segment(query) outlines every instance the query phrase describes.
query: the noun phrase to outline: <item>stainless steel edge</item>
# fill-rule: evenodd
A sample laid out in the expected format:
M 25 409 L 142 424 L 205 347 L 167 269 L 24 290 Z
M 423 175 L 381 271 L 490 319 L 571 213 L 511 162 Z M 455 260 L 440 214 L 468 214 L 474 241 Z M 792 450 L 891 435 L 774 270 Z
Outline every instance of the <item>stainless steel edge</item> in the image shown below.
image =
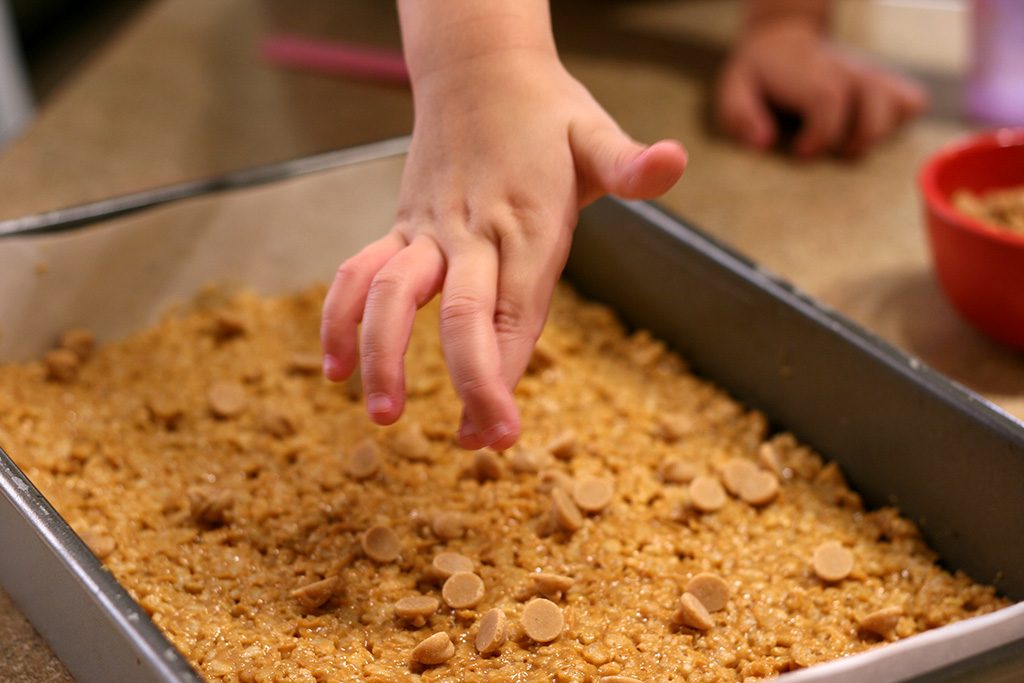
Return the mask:
M 120 196 L 91 203 L 59 209 L 26 217 L 0 221 L 0 238 L 72 229 L 97 221 L 110 219 L 171 202 L 210 193 L 253 186 L 287 179 L 320 171 L 405 154 L 408 148 L 411 137 L 403 136 L 368 144 L 234 172 L 222 176 L 177 184 Z
M 79 683 L 112 683 L 119 680 L 146 683 L 199 683 L 201 678 L 127 592 L 102 565 L 50 504 L 0 448 L 0 581 L 18 606 L 48 642 Z

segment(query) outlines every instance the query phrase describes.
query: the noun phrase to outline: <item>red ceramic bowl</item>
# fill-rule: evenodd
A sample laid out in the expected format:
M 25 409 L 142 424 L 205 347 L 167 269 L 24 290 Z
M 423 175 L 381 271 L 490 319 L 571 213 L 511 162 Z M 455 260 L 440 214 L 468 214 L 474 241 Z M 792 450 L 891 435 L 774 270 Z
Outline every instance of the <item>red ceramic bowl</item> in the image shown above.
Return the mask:
M 952 304 L 965 318 L 989 336 L 1019 349 L 1024 349 L 1024 237 L 988 225 L 957 211 L 951 203 L 951 195 L 960 187 L 983 193 L 987 190 L 1012 186 L 1024 186 L 1024 129 L 1006 129 L 976 135 L 943 148 L 925 162 L 919 177 L 919 184 L 924 197 L 926 220 L 935 269 L 940 283 Z

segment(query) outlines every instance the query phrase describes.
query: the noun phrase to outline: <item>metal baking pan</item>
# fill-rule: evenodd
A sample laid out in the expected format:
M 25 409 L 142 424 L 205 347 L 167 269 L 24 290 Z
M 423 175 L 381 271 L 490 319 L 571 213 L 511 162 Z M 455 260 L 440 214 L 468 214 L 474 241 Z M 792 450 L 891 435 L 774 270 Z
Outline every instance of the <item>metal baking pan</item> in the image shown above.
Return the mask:
M 615 307 L 629 325 L 646 328 L 681 352 L 696 370 L 839 463 L 869 506 L 895 503 L 919 525 L 948 566 L 995 585 L 1012 600 L 1024 600 L 1024 425 L 849 322 L 655 205 L 605 199 L 583 211 L 566 275 L 584 294 Z M 6 455 L 0 449 L 0 582 L 80 682 L 149 681 L 164 683 L 201 680 L 197 674 Z M 50 241 L 71 240 L 84 245 L 127 233 L 159 256 L 137 263 L 105 262 L 105 277 L 169 276 L 166 263 L 179 257 L 148 236 L 168 221 L 188 239 L 207 239 L 195 225 L 197 214 L 209 218 L 216 201 L 272 205 L 274 188 L 319 182 L 324 175 L 343 173 L 339 184 L 382 183 L 397 197 L 397 174 L 407 142 L 405 138 L 0 223 L 0 253 L 29 253 Z M 1011 681 L 1024 677 L 1024 603 L 863 654 L 782 676 L 785 681 Z M 320 248 L 300 229 L 274 256 L 305 280 L 324 277 L 346 251 Z M 90 302 L 86 296 L 76 308 L 77 319 L 27 324 L 0 337 L 0 361 L 37 354 L 61 327 L 86 321 Z M 349 249 L 374 234 L 356 231 L 357 224 L 386 230 L 394 206 L 363 206 L 365 191 L 351 187 Z M 145 324 L 161 301 L 119 288 L 102 291 L 105 305 L 139 308 L 136 326 Z M 245 256 L 223 265 L 216 273 L 245 281 Z M 11 258 L 0 271 L 0 301 L 11 294 L 3 290 L 3 271 L 32 268 Z M 133 299 L 109 302 L 110 292 Z M 203 273 L 189 273 L 197 289 Z M 53 286 L 76 287 L 73 278 Z M 292 266 L 316 262 L 305 271 Z

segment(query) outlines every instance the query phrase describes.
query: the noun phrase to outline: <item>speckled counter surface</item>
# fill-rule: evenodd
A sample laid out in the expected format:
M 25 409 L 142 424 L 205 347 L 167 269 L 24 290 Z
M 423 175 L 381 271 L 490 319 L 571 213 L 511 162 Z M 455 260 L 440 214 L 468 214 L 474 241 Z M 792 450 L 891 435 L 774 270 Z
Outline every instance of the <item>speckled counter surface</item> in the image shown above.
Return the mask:
M 556 32 L 566 63 L 623 126 L 641 141 L 673 136 L 687 144 L 692 162 L 682 182 L 662 200 L 665 205 L 896 345 L 1024 419 L 1024 358 L 985 340 L 960 321 L 942 297 L 929 268 L 915 183 L 916 168 L 931 151 L 969 129 L 954 116 L 948 76 L 929 74 L 937 102 L 933 113 L 860 162 L 826 161 L 801 162 L 778 155 L 752 156 L 712 133 L 708 124 L 708 95 L 713 76 L 738 17 L 735 3 L 712 0 L 673 2 L 579 2 L 556 4 Z M 282 71 L 266 66 L 258 57 L 259 38 L 274 30 L 397 47 L 398 31 L 393 4 L 371 0 L 345 2 L 310 0 L 299 7 L 283 0 L 157 0 L 110 42 L 45 108 L 25 134 L 0 155 L 0 218 L 7 218 L 408 133 L 412 122 L 411 99 L 406 89 Z M 4 595 L 0 594 L 0 681 L 63 681 L 67 675 Z

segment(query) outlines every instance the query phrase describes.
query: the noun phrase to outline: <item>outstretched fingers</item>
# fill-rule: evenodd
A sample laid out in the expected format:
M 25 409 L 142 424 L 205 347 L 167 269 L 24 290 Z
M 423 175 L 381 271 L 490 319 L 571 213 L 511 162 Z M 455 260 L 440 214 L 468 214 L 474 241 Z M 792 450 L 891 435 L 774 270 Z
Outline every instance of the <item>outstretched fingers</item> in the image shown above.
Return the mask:
M 416 310 L 427 302 L 439 291 L 445 275 L 445 260 L 436 241 L 421 234 L 410 245 L 393 256 L 373 277 L 366 299 L 361 338 L 362 378 L 367 410 L 372 420 L 380 424 L 391 424 L 401 415 L 405 400 L 404 364 L 403 359 L 410 338 Z
M 406 245 L 405 240 L 395 231 L 367 246 L 357 254 L 344 262 L 338 269 L 325 299 L 322 311 L 320 336 L 323 355 L 323 373 L 330 381 L 340 381 L 350 377 L 358 362 L 357 328 L 362 318 L 371 281 L 380 269 Z

